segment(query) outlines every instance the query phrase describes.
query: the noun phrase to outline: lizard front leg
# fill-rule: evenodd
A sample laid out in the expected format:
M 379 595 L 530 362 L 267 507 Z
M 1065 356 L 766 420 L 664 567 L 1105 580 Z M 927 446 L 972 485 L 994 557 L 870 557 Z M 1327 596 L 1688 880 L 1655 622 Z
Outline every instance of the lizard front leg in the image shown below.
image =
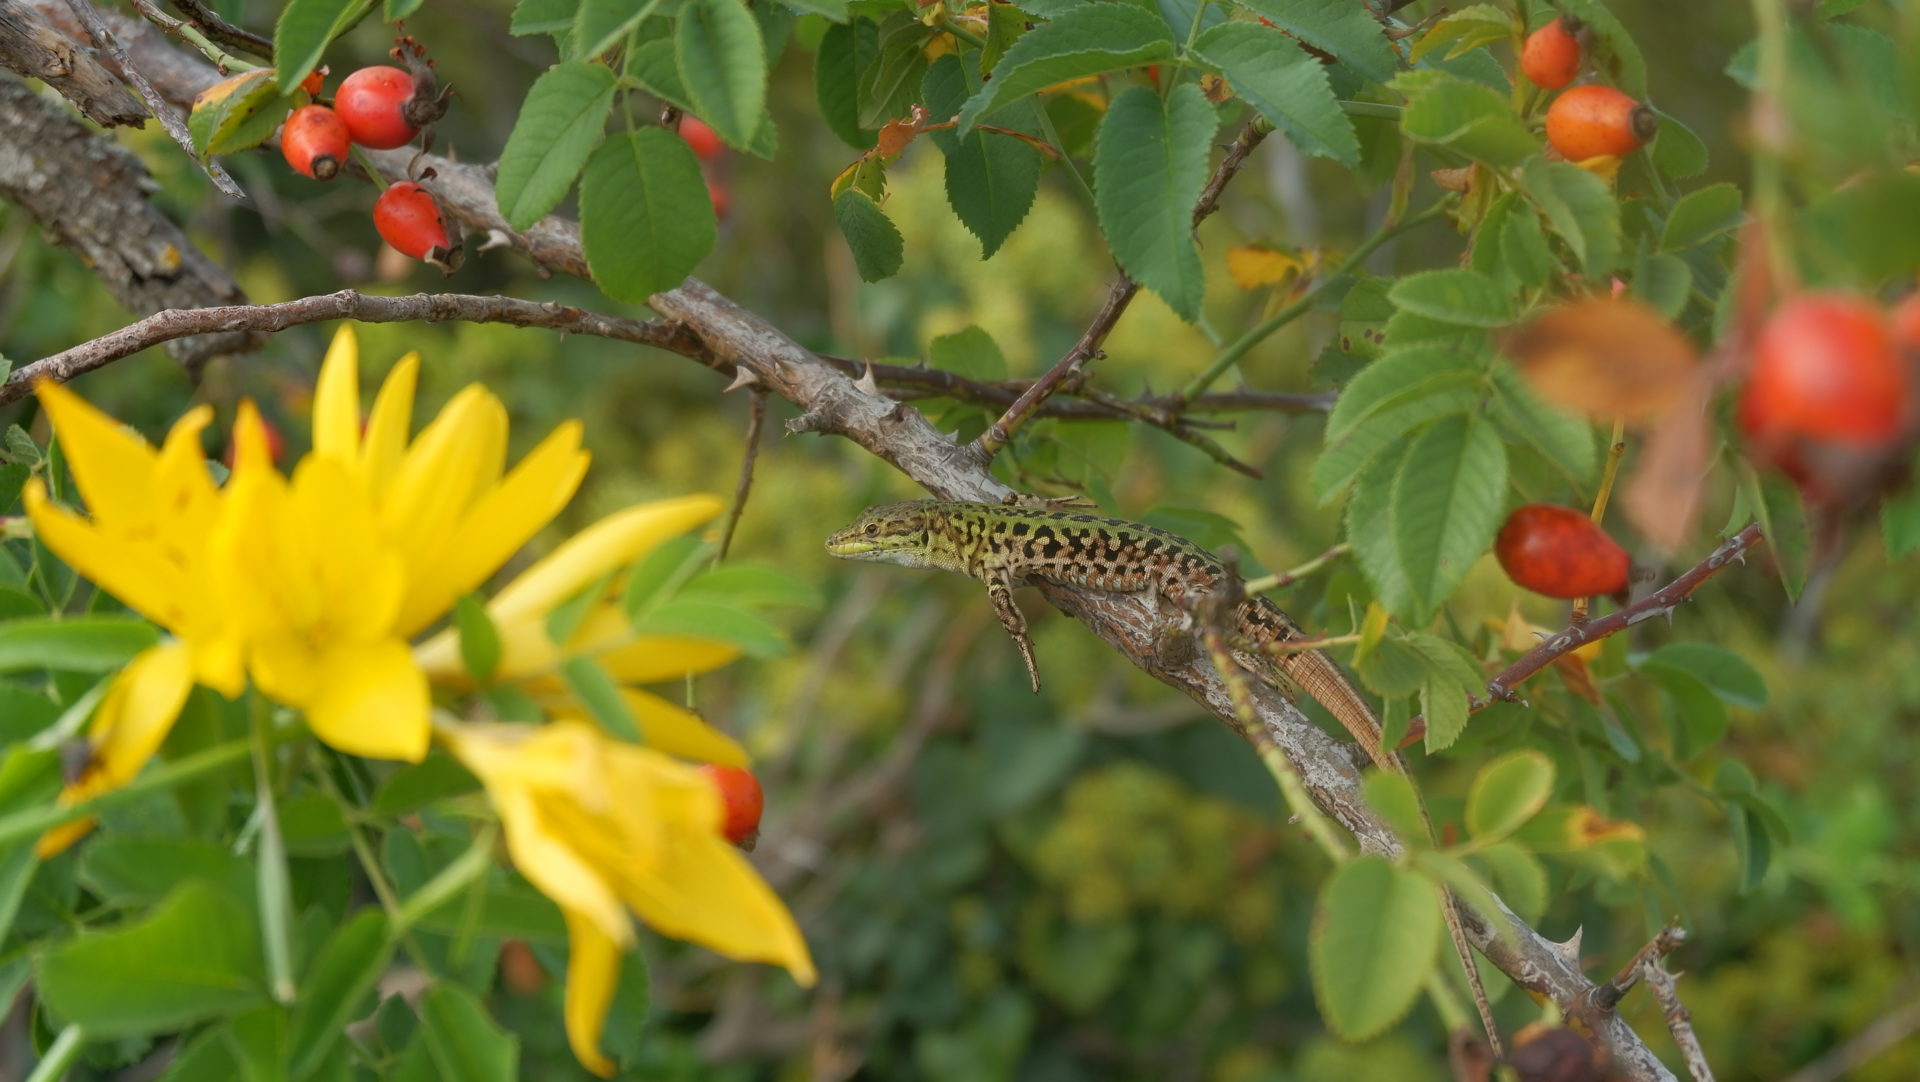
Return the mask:
M 1015 583 L 1002 571 L 985 577 L 989 597 L 1000 621 L 1019 649 L 1030 676 L 1033 691 L 1037 694 L 1041 689 L 1033 647 L 1025 617 L 1014 602 L 1012 594 Z

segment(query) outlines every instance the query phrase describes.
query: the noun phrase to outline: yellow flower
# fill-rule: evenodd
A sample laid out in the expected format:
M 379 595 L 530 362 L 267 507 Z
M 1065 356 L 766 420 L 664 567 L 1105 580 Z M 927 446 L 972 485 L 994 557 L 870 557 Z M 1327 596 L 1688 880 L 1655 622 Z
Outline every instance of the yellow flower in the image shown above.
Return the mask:
M 599 1037 L 618 977 L 621 953 L 635 938 L 629 911 L 663 934 L 701 944 L 727 957 L 783 965 L 800 984 L 812 984 L 816 975 L 806 945 L 786 908 L 740 853 L 721 836 L 722 806 L 716 789 L 699 771 L 647 748 L 614 741 L 586 722 L 562 720 L 541 727 L 444 724 L 438 732 L 453 754 L 481 780 L 503 823 L 508 852 L 523 875 L 562 908 L 569 933 L 570 957 L 566 988 L 565 1025 L 571 1047 L 582 1064 L 601 1076 L 611 1076 L 613 1066 L 599 1051 Z
M 314 451 L 297 465 L 290 482 L 272 467 L 258 415 L 245 403 L 236 426 L 236 463 L 215 548 L 240 585 L 232 591 L 234 613 L 245 631 L 250 671 L 266 695 L 302 709 L 319 738 L 342 751 L 370 757 L 419 760 L 430 742 L 428 678 L 414 659 L 407 638 L 444 614 L 458 596 L 475 588 L 558 512 L 576 489 L 587 465 L 577 421 L 563 424 L 511 471 L 503 474 L 507 427 L 501 400 L 475 384 L 461 391 L 409 445 L 407 429 L 417 375 L 417 357 L 403 358 L 384 383 L 362 435 L 359 424 L 358 355 L 351 326 L 341 327 L 323 365 L 314 403 Z
M 206 468 L 199 437 L 212 415 L 206 406 L 191 411 L 176 423 L 159 451 L 60 385 L 45 381 L 36 388 L 91 517 L 83 517 L 51 501 L 41 480 L 31 480 L 22 494 L 37 536 L 48 549 L 93 582 L 176 637 L 137 656 L 109 688 L 89 727 L 90 758 L 78 778 L 63 789 L 58 801 L 66 806 L 127 784 L 156 752 L 170 730 L 193 683 L 207 684 L 232 698 L 245 687 L 242 642 L 227 615 L 221 571 L 208 546 L 223 500 Z M 43 858 L 61 851 L 92 828 L 92 819 L 81 819 L 43 835 L 36 847 Z
M 640 560 L 661 543 L 709 520 L 720 512 L 722 503 L 710 495 L 694 495 L 641 504 L 608 516 L 567 541 L 500 590 L 487 608 L 501 639 L 501 659 L 493 679 L 517 682 L 556 718 L 581 719 L 587 715 L 555 674 L 568 659 L 591 656 L 620 683 L 619 694 L 640 726 L 645 742 L 656 750 L 698 760 L 742 767 L 748 760 L 738 744 L 684 708 L 634 686 L 679 678 L 715 669 L 739 657 L 739 649 L 727 643 L 682 636 L 635 634 L 616 597 L 596 603 L 565 643 L 555 644 L 548 633 L 548 618 L 555 607 L 610 572 Z M 467 681 L 454 631 L 434 636 L 414 652 L 420 666 L 437 682 L 459 686 Z

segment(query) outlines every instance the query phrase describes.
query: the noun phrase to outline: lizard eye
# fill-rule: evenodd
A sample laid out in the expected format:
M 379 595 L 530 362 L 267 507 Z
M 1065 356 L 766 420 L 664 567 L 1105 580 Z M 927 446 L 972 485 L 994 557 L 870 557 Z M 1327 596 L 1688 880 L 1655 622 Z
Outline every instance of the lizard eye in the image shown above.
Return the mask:
M 877 535 L 879 531 L 879 527 L 877 523 L 868 523 L 865 528 L 865 534 L 869 536 Z

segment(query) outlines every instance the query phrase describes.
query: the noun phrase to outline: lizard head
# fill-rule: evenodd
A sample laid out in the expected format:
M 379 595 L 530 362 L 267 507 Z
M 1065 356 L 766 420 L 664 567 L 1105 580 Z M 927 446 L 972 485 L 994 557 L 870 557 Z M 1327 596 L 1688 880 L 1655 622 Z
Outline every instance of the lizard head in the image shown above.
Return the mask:
M 921 500 L 880 505 L 865 510 L 853 523 L 831 535 L 826 542 L 827 553 L 840 558 L 891 563 L 912 567 L 930 567 L 929 529 L 936 501 Z

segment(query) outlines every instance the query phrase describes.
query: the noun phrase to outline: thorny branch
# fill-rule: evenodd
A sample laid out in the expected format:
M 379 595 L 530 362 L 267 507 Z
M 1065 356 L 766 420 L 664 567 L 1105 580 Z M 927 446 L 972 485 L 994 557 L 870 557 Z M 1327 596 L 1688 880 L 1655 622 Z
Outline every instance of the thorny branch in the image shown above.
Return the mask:
M 716 559 L 724 560 L 728 553 L 752 486 L 766 408 L 766 392 L 756 387 L 751 392 L 747 430 L 744 437 L 743 456 L 733 499 L 716 552 Z
M 272 41 L 254 32 L 227 22 L 200 0 L 170 0 L 171 4 L 185 16 L 187 21 L 200 29 L 208 38 L 227 47 L 248 53 L 270 63 L 273 59 L 274 53 Z
M 1644 967 L 1645 978 L 1662 1010 L 1670 1031 L 1681 1051 L 1683 1059 L 1694 1082 L 1714 1082 L 1714 1075 L 1692 1025 L 1690 1012 L 1679 999 L 1676 986 L 1677 976 L 1667 971 L 1662 961 L 1657 957 L 1647 961 Z
M 1594 989 L 1592 1000 L 1595 1007 L 1602 1010 L 1612 1010 L 1640 979 L 1646 966 L 1663 958 L 1684 943 L 1687 938 L 1686 930 L 1677 924 L 1669 924 L 1633 956 L 1610 981 Z
M 1137 293 L 1139 285 L 1123 272 L 1110 288 L 1101 309 L 1075 344 L 968 447 L 982 465 L 989 463 L 1052 394 L 1081 373 L 1087 363 L 1101 355 L 1101 345 Z M 1194 208 L 1192 221 L 1195 225 L 1212 213 L 1227 182 L 1237 173 L 1255 147 L 1265 138 L 1266 132 L 1256 121 L 1247 122 L 1215 169 Z

